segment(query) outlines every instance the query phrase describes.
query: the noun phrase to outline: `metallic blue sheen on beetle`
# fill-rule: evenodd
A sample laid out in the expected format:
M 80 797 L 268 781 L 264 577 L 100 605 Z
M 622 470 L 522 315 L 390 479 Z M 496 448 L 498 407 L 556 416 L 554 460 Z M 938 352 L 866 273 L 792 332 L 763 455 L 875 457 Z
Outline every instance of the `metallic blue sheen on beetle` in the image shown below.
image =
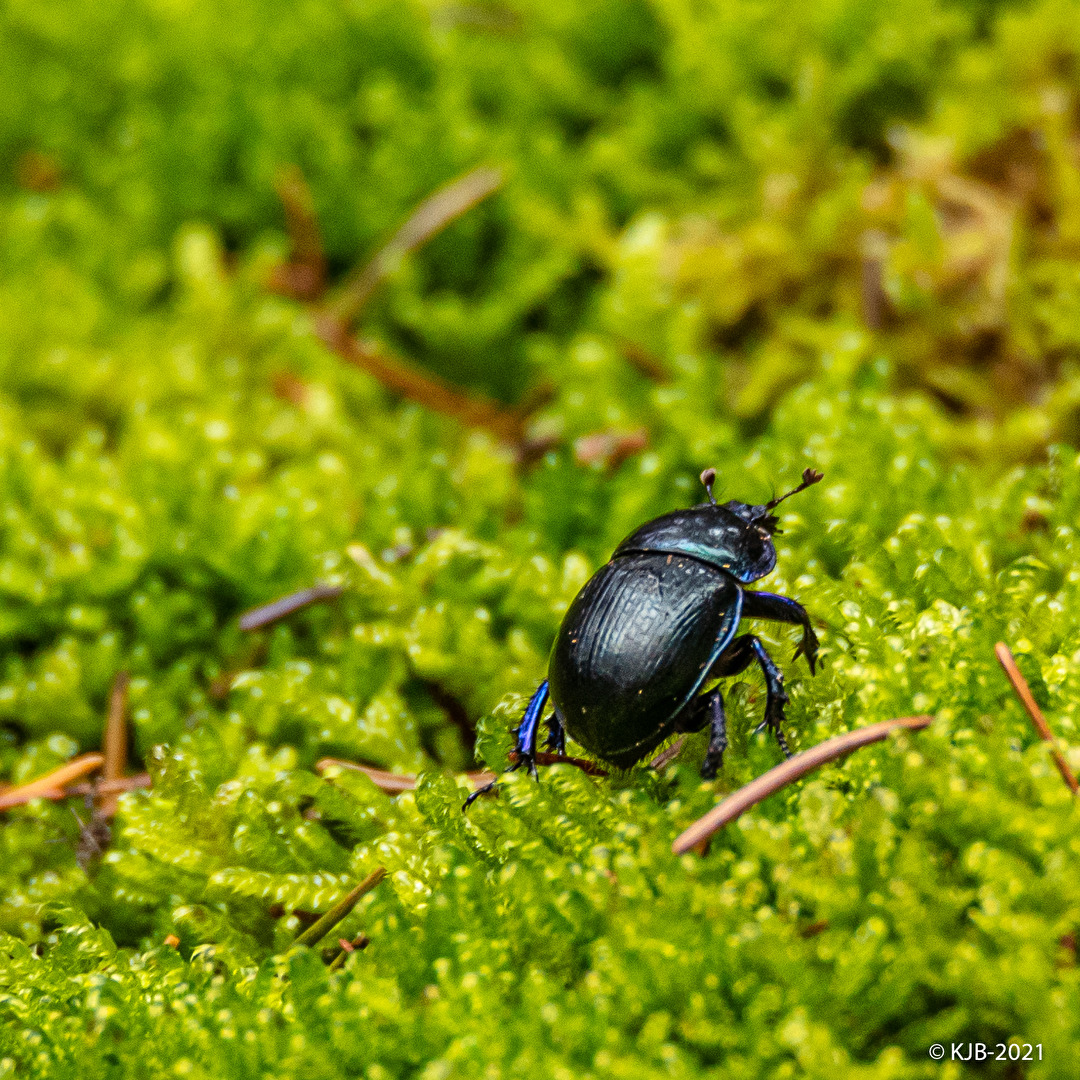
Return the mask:
M 764 674 L 767 693 L 763 725 L 774 733 L 784 754 L 791 756 L 782 729 L 787 698 L 780 671 L 756 636 L 737 633 L 742 618 L 766 619 L 802 626 L 803 635 L 794 657 L 804 654 L 813 674 L 819 644 L 803 605 L 785 596 L 742 588 L 770 573 L 777 563 L 773 538 L 779 521 L 771 512 L 783 500 L 822 480 L 822 474 L 808 467 L 796 489 L 761 506 L 733 501 L 717 505 L 712 493 L 716 470 L 707 469 L 700 475 L 710 501 L 658 517 L 634 531 L 577 594 L 562 622 L 550 656 L 548 677 L 534 693 L 516 733 L 515 769 L 526 767 L 535 775 L 538 730 L 549 695 L 554 709 L 548 721 L 548 748 L 564 754 L 567 734 L 595 756 L 617 767 L 630 767 L 671 736 L 709 728 L 710 740 L 700 774 L 707 779 L 715 777 L 727 745 L 726 718 L 721 689 L 701 690 L 714 679 L 738 674 L 756 660 Z M 465 805 L 493 787 L 492 783 L 473 793 Z

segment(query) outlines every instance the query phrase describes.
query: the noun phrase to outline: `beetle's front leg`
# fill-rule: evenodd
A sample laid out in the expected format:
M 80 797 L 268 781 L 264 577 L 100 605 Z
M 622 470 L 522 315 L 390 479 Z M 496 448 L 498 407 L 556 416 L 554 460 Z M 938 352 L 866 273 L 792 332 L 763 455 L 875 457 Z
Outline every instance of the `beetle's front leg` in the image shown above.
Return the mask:
M 802 640 L 795 653 L 793 659 L 797 659 L 799 655 L 805 655 L 812 673 L 814 675 L 819 643 L 805 608 L 795 600 L 776 594 L 748 590 L 744 592 L 742 613 L 743 617 L 764 619 L 802 626 L 803 630 Z
M 533 777 L 537 779 L 536 758 L 537 739 L 540 721 L 549 694 L 548 681 L 544 680 L 537 689 L 530 701 L 521 722 L 516 731 L 515 760 L 505 772 L 512 772 L 525 766 Z M 461 808 L 465 811 L 477 798 L 495 789 L 498 783 L 496 779 L 472 792 Z
M 782 730 L 782 725 L 785 719 L 784 709 L 788 700 L 783 684 L 783 676 L 758 638 L 752 635 L 741 635 L 733 640 L 714 665 L 710 674 L 719 677 L 725 677 L 741 673 L 756 659 L 765 677 L 767 696 L 763 726 L 769 726 L 786 758 L 792 756 Z

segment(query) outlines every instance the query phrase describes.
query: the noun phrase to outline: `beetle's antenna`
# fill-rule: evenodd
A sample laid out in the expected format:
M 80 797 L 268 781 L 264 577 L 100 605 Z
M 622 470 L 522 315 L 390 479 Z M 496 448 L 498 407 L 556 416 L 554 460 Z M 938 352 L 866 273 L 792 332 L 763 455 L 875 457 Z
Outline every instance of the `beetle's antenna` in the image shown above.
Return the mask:
M 708 495 L 709 501 L 713 506 L 717 505 L 712 490 L 716 476 L 716 472 L 715 468 L 706 468 L 700 475 L 700 480 L 705 487 Z
M 765 511 L 770 511 L 787 498 L 802 491 L 823 479 L 823 473 L 809 467 L 802 473 L 802 483 L 781 497 L 770 500 L 764 507 Z

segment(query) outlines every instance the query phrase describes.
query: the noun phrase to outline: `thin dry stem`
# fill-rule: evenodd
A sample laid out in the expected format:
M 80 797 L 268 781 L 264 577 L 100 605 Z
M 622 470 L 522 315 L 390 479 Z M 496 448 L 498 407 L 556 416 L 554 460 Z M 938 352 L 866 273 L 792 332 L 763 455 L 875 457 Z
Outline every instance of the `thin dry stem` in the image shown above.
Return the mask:
M 381 281 L 395 270 L 405 256 L 415 251 L 448 225 L 501 187 L 505 178 L 501 170 L 485 166 L 474 169 L 438 190 L 422 202 L 390 240 L 365 266 L 351 273 L 343 284 L 330 309 L 332 314 L 347 327 L 353 325 Z
M 248 631 L 262 628 L 314 603 L 336 598 L 344 592 L 343 587 L 324 584 L 318 584 L 244 612 L 239 621 L 239 625 L 242 630 Z
M 732 794 L 684 831 L 672 844 L 674 854 L 682 854 L 696 847 L 721 828 L 740 816 L 743 812 L 807 773 L 856 749 L 883 739 L 894 729 L 922 730 L 932 722 L 931 716 L 916 716 L 887 720 L 839 735 L 790 758 Z
M 644 347 L 628 338 L 616 335 L 615 339 L 623 356 L 632 367 L 651 381 L 663 385 L 671 382 L 671 378 L 660 360 Z
M 320 339 L 341 358 L 371 375 L 388 389 L 435 412 L 452 417 L 466 426 L 486 428 L 503 441 L 517 444 L 521 440 L 526 414 L 519 410 L 506 408 L 489 398 L 460 390 L 431 373 L 424 372 L 398 358 L 392 357 L 374 342 L 358 339 L 351 334 L 342 320 L 330 313 L 322 313 L 315 318 L 315 330 Z
M 316 763 L 315 770 L 321 773 L 332 767 L 337 767 L 363 773 L 381 790 L 388 794 L 398 794 L 402 792 L 414 790 L 416 785 L 416 777 L 412 775 L 392 773 L 347 760 L 332 758 L 324 758 Z M 465 773 L 465 777 L 471 784 L 481 784 L 489 782 L 495 778 L 495 774 L 487 771 Z
M 119 671 L 115 677 L 112 688 L 103 741 L 104 760 L 103 771 L 103 782 L 111 782 L 120 779 L 125 772 L 127 761 L 127 729 L 126 718 L 130 677 L 127 671 Z M 116 811 L 118 793 L 98 791 L 98 812 L 105 817 L 111 817 Z
M 1014 690 L 1028 714 L 1041 739 L 1049 744 L 1052 757 L 1059 772 L 1072 793 L 1076 795 L 1080 787 L 1063 754 L 1056 744 L 1053 734 L 1033 696 L 1027 683 L 1019 669 L 1011 652 L 1005 644 L 1000 642 L 995 645 L 995 653 Z
M 594 762 L 576 757 L 544 751 L 536 751 L 535 760 L 538 765 L 570 764 L 580 769 L 588 775 L 598 777 L 605 777 L 609 775 L 606 769 Z M 518 756 L 515 750 L 510 752 L 511 761 L 516 761 Z
M 649 763 L 649 767 L 658 771 L 662 770 L 680 754 L 686 740 L 686 736 L 680 736 L 673 744 L 655 756 Z
M 381 866 L 376 869 L 312 925 L 302 932 L 295 940 L 296 945 L 314 946 L 335 926 L 339 923 L 350 913 L 362 896 L 374 889 L 383 879 L 388 871 Z
M 64 796 L 64 786 L 100 768 L 104 763 L 104 757 L 101 753 L 91 752 L 75 758 L 49 773 L 20 786 L 8 790 L 0 796 L 0 810 L 22 805 L 36 798 L 56 799 Z
M 269 285 L 276 291 L 300 299 L 314 301 L 321 296 L 325 288 L 326 266 L 319 226 L 310 189 L 298 166 L 290 165 L 280 171 L 276 180 L 275 187 L 284 209 L 287 229 L 292 247 L 290 263 L 275 268 Z

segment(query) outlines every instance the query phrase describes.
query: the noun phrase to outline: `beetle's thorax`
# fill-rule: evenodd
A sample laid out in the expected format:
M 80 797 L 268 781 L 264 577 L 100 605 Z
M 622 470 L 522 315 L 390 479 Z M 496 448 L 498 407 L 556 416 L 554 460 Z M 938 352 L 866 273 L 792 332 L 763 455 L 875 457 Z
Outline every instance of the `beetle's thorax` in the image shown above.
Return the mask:
M 707 503 L 663 515 L 638 528 L 617 547 L 612 558 L 639 552 L 680 554 L 700 560 L 725 571 L 744 584 L 762 578 L 775 567 L 776 555 L 771 533 L 776 521 L 764 508 L 735 502 L 722 505 Z

